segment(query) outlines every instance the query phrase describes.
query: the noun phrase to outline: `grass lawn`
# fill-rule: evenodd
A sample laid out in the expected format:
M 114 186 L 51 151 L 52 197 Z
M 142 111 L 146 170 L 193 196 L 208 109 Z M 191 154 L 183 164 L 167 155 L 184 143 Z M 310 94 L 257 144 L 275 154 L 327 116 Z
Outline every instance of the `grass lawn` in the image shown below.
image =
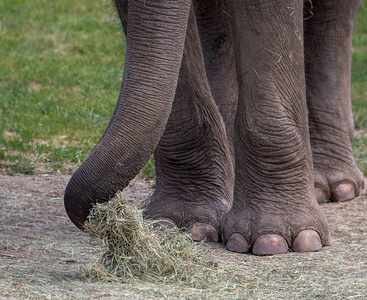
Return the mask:
M 357 132 L 355 140 L 353 142 L 353 147 L 356 160 L 358 166 L 365 176 L 367 176 L 367 133 L 366 135 L 367 127 L 367 1 L 363 0 L 358 13 L 354 31 L 353 42 L 352 69 L 352 103 L 356 132 Z
M 11 163 L 13 171 L 31 172 L 34 164 L 39 161 L 51 164 L 54 169 L 63 169 L 66 163 L 82 161 L 98 140 L 110 120 L 120 88 L 124 62 L 125 39 L 112 7 L 109 1 L 90 2 L 85 0 L 77 1 L 66 0 L 58 1 L 31 0 L 26 2 L 17 0 L 1 0 L 0 5 L 0 87 L 1 91 L 0 112 L 0 159 Z
M 83 160 L 101 136 L 110 119 L 119 92 L 124 62 L 125 38 L 110 1 L 86 1 L 56 0 L 52 1 L 38 0 L 21 1 L 17 0 L 0 0 L 0 164 L 9 173 L 21 173 L 32 174 L 38 163 L 50 165 L 55 170 L 66 170 L 70 162 L 75 164 Z M 366 133 L 367 123 L 367 1 L 363 1 L 358 16 L 353 40 L 352 95 L 357 137 L 353 143 L 357 162 L 362 171 L 367 175 L 367 137 Z

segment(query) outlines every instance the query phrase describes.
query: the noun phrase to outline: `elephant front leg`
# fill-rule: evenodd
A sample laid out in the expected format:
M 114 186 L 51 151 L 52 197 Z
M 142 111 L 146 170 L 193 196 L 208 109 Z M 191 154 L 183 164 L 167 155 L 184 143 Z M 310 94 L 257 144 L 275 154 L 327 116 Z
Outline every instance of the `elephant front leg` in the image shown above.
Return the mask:
M 250 252 L 261 255 L 284 253 L 290 248 L 296 251 L 314 251 L 331 242 L 325 218 L 314 196 L 312 160 L 309 139 L 305 87 L 303 43 L 303 0 L 295 1 L 232 1 L 231 16 L 233 15 L 236 46 L 235 50 L 239 89 L 239 101 L 235 124 L 235 177 L 234 202 L 231 210 L 222 220 L 222 237 L 229 250 L 239 252 Z
M 354 134 L 353 120 L 351 107 L 350 82 L 351 56 L 352 46 L 351 41 L 353 28 L 353 24 L 360 0 L 346 1 L 336 1 L 332 0 L 322 1 L 312 1 L 312 6 L 306 3 L 305 12 L 307 21 L 305 21 L 305 56 L 307 91 L 307 101 L 309 112 L 309 116 L 311 143 L 315 176 L 315 190 L 317 199 L 320 204 L 329 198 L 333 201 L 340 201 L 353 199 L 362 193 L 364 182 L 363 176 L 355 164 L 351 144 Z
M 164 133 L 155 151 L 156 171 L 156 187 L 155 191 L 146 207 L 145 216 L 154 219 L 162 220 L 164 225 L 174 224 L 187 229 L 195 241 L 219 241 L 219 224 L 221 216 L 229 210 L 232 204 L 233 182 L 233 169 L 223 121 L 211 95 L 209 85 L 206 77 L 200 42 L 194 17 L 192 13 L 189 22 L 184 51 L 175 98 L 170 116 Z

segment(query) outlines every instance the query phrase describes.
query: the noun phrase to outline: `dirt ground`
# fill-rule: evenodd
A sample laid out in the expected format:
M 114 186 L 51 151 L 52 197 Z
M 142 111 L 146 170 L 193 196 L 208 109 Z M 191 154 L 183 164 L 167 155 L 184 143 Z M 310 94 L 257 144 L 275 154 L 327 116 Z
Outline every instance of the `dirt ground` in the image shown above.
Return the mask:
M 220 285 L 198 289 L 188 286 L 169 284 L 155 284 L 138 280 L 126 282 L 111 280 L 100 281 L 87 278 L 82 271 L 98 258 L 96 248 L 90 242 L 88 236 L 74 227 L 66 215 L 63 205 L 63 193 L 70 175 L 53 172 L 43 172 L 32 176 L 21 175 L 11 176 L 0 174 L 0 299 L 177 299 L 367 299 L 367 197 L 361 197 L 349 202 L 323 205 L 333 237 L 333 245 L 318 252 L 301 254 L 293 253 L 268 257 L 260 257 L 230 253 L 220 244 L 212 245 L 211 256 L 220 265 L 230 266 L 232 271 L 228 273 L 218 267 L 218 276 L 224 277 Z M 150 185 L 141 179 L 137 179 L 125 192 L 126 196 L 137 200 L 146 199 L 152 191 Z

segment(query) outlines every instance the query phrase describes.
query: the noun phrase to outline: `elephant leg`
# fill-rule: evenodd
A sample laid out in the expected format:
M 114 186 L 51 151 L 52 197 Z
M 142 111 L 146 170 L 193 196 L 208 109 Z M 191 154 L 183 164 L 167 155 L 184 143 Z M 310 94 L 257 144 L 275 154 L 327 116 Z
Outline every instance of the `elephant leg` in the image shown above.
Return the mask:
M 307 86 L 306 90 L 309 113 L 310 134 L 315 176 L 315 190 L 317 199 L 320 204 L 328 199 L 332 201 L 340 201 L 353 199 L 362 193 L 364 182 L 363 176 L 355 164 L 351 143 L 354 136 L 354 130 L 351 103 L 350 79 L 353 24 L 360 0 L 345 1 L 325 0 L 314 0 L 311 5 L 305 2 L 305 57 L 306 79 Z
M 226 1 L 217 1 L 197 0 L 196 7 L 199 33 L 203 50 L 206 73 L 208 78 L 212 95 L 219 109 L 226 127 L 226 131 L 232 156 L 234 158 L 233 142 L 234 138 L 234 121 L 237 107 L 238 93 L 233 44 L 233 37 L 230 18 Z
M 224 125 L 220 114 L 211 95 L 209 85 L 206 77 L 201 47 L 195 17 L 192 11 L 190 16 L 183 56 L 176 93 L 171 113 L 163 135 L 155 151 L 156 173 L 156 188 L 146 207 L 145 215 L 150 218 L 163 220 L 164 225 L 168 222 L 187 229 L 195 241 L 219 241 L 219 224 L 221 216 L 229 210 L 232 204 L 233 180 L 233 170 Z
M 229 213 L 223 217 L 221 224 L 223 239 L 229 250 L 237 252 L 251 252 L 258 255 L 267 255 L 287 252 L 289 248 L 295 251 L 315 251 L 330 243 L 330 237 L 326 220 L 315 198 L 313 184 L 312 154 L 309 139 L 305 84 L 303 44 L 303 0 L 249 1 L 233 1 L 230 13 L 233 18 L 235 41 L 235 52 L 239 93 L 239 99 L 235 125 L 235 181 L 233 206 Z

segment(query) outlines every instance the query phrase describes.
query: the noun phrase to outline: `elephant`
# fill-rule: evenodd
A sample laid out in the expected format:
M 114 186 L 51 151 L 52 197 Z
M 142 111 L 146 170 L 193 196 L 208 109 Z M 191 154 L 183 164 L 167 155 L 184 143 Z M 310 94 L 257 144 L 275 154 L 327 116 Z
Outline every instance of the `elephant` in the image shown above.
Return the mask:
M 364 187 L 364 178 L 355 163 L 351 145 L 354 133 L 351 103 L 350 80 L 353 24 L 360 0 L 283 0 L 265 1 L 245 0 L 241 1 L 217 0 L 114 0 L 125 33 L 127 46 L 123 78 L 117 104 L 109 124 L 96 146 L 70 179 L 65 191 L 64 202 L 67 213 L 72 222 L 81 230 L 93 205 L 108 201 L 116 192 L 125 188 L 154 153 L 156 173 L 156 187 L 144 210 L 145 217 L 159 221 L 162 226 L 177 226 L 188 231 L 194 241 L 223 242 L 230 251 L 260 255 L 316 251 L 332 243 L 327 222 L 319 204 L 329 199 L 334 202 L 350 200 L 362 194 Z

